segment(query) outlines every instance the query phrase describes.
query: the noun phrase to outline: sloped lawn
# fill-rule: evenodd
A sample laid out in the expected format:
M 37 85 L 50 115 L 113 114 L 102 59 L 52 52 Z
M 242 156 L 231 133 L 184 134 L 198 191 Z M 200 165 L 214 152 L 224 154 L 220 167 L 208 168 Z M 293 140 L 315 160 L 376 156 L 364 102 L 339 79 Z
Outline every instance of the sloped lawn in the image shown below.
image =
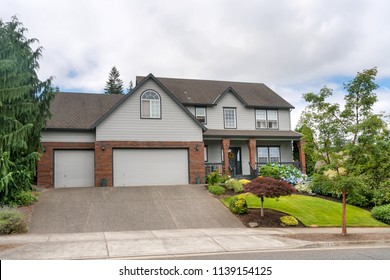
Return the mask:
M 320 198 L 302 195 L 294 195 L 290 196 L 280 197 L 279 199 L 271 198 L 265 198 L 264 203 L 264 208 L 268 208 L 274 210 L 286 213 L 295 217 L 306 226 L 316 225 L 322 227 L 326 227 L 341 226 L 341 222 L 342 208 L 341 203 L 331 201 Z M 347 205 L 347 226 L 356 227 L 386 227 L 387 225 L 372 218 L 370 212 L 352 205 Z M 260 208 L 260 199 L 257 197 L 249 193 L 237 195 L 240 197 L 245 197 L 249 208 Z M 231 197 L 220 200 L 227 206 Z

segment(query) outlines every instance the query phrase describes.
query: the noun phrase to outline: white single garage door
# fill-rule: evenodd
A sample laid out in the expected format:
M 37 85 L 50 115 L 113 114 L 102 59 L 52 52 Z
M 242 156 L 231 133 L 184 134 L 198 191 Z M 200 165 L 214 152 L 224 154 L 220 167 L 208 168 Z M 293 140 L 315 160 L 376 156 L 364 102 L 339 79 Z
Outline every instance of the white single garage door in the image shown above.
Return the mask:
M 131 186 L 154 185 L 188 184 L 189 180 L 188 159 L 188 149 L 115 149 L 113 152 L 113 162 L 114 186 Z
M 94 151 L 88 150 L 54 150 L 54 187 L 87 187 L 94 186 Z

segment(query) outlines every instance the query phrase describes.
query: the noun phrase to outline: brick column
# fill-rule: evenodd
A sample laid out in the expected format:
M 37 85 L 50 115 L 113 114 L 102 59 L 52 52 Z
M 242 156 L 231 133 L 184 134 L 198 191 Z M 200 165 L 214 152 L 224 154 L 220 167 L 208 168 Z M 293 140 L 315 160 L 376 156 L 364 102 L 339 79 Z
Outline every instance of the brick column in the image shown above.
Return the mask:
M 249 159 L 249 163 L 253 170 L 254 169 L 256 168 L 256 139 L 249 139 L 248 141 Z
M 228 153 L 230 145 L 230 139 L 222 139 L 221 146 L 222 144 L 223 154 L 224 155 L 223 162 L 223 173 L 226 174 L 230 174 L 229 165 L 229 160 Z
M 95 186 L 100 187 L 102 186 L 102 178 L 106 179 L 106 186 L 113 186 L 113 169 L 112 171 L 113 166 L 112 157 L 113 159 L 112 152 L 112 146 L 108 143 L 100 142 L 96 142 L 95 145 Z
M 302 173 L 306 174 L 306 163 L 304 150 L 304 146 L 305 142 L 303 138 L 301 138 L 298 143 L 299 154 L 299 158 L 301 165 L 301 169 Z

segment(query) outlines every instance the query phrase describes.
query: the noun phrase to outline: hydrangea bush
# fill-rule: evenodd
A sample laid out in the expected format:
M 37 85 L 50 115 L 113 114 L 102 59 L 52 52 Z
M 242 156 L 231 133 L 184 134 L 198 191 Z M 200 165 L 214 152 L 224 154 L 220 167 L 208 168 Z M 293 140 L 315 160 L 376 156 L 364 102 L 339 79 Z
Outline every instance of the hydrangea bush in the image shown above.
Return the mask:
M 298 169 L 292 165 L 284 165 L 277 163 L 270 163 L 266 165 L 265 165 L 260 168 L 260 175 L 267 177 L 271 177 L 277 179 L 281 179 L 291 184 L 296 185 L 304 182 L 308 180 L 308 176 L 304 174 Z

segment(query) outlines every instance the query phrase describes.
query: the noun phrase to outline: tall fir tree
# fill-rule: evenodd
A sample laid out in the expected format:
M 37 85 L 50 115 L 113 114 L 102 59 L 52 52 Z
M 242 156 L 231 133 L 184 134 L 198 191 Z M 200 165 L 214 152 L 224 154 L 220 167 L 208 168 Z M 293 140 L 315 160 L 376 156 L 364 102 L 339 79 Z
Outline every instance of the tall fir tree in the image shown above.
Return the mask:
M 108 94 L 123 94 L 123 82 L 120 78 L 120 76 L 119 72 L 115 66 L 113 66 L 109 74 L 109 77 L 107 83 L 106 81 L 106 86 L 104 89 L 105 93 Z
M 129 93 L 133 88 L 133 84 L 132 80 L 130 80 L 129 85 L 129 87 L 127 89 L 127 93 Z
M 30 39 L 25 36 L 27 30 L 16 17 L 12 17 L 11 21 L 5 23 L 0 19 L 0 118 L 0 205 L 12 203 L 14 196 L 22 190 L 29 189 L 36 172 L 36 163 L 39 158 L 40 138 L 46 119 L 50 116 L 49 105 L 55 94 L 55 90 L 52 85 L 52 77 L 44 81 L 38 79 L 37 71 L 39 67 L 38 61 L 42 53 L 42 46 L 34 50 L 32 46 L 38 41 L 34 38 Z

